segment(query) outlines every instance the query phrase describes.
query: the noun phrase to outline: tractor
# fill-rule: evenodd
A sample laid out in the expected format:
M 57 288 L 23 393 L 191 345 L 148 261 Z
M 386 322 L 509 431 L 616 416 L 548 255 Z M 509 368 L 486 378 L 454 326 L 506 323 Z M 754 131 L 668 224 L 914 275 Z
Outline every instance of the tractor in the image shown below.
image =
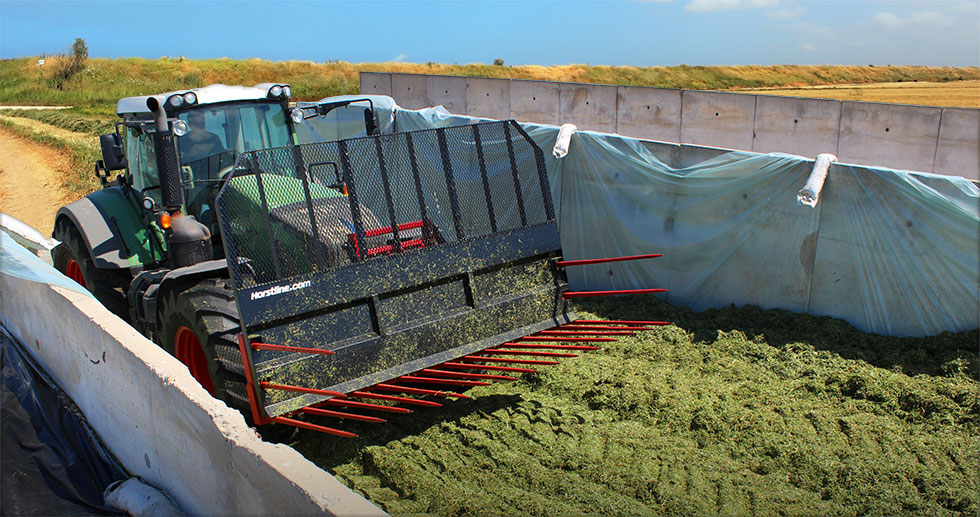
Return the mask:
M 115 132 L 99 137 L 103 156 L 94 169 L 104 188 L 58 210 L 53 237 L 62 243 L 52 250 L 54 266 L 85 287 L 108 308 L 182 362 L 209 393 L 244 413 L 253 425 L 284 424 L 350 437 L 353 433 L 306 421 L 313 416 L 375 422 L 384 420 L 351 411 L 410 412 L 404 405 L 440 405 L 424 397 L 463 396 L 444 388 L 476 386 L 572 355 L 571 351 L 595 349 L 578 341 L 607 341 L 629 329 L 639 330 L 661 322 L 578 322 L 565 299 L 592 293 L 569 293 L 563 267 L 647 256 L 563 262 L 543 153 L 516 121 L 486 121 L 469 125 L 405 132 L 380 131 L 375 98 L 350 96 L 290 106 L 290 85 L 265 83 L 251 87 L 219 85 L 119 100 Z M 299 144 L 297 127 L 332 113 L 353 114 L 358 125 L 328 140 Z

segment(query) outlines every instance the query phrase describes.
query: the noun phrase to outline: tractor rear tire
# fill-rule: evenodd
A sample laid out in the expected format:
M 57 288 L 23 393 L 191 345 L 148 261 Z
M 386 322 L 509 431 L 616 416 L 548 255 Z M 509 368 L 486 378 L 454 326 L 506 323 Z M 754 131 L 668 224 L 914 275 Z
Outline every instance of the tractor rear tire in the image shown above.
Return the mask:
M 105 307 L 125 321 L 129 322 L 129 311 L 126 295 L 132 277 L 128 270 L 97 268 L 79 231 L 72 222 L 63 218 L 57 221 L 54 231 L 54 238 L 61 243 L 52 250 L 52 259 L 54 267 L 90 291 Z
M 285 425 L 270 425 L 256 426 L 253 419 L 246 388 L 246 380 L 237 339 L 240 329 L 239 317 L 233 291 L 227 279 L 207 279 L 179 291 L 169 293 L 163 300 L 158 310 L 160 323 L 158 337 L 161 347 L 186 365 L 196 380 L 213 396 L 232 408 L 241 412 L 249 425 L 255 427 L 264 440 L 274 442 L 286 442 L 296 435 L 297 428 Z

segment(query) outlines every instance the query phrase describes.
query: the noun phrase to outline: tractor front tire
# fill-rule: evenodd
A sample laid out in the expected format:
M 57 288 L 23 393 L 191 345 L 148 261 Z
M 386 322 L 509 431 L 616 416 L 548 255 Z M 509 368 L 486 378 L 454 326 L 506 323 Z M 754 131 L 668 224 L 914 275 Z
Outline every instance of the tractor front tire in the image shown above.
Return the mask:
M 52 250 L 52 259 L 54 267 L 92 293 L 105 307 L 125 321 L 129 322 L 129 311 L 126 295 L 131 279 L 129 270 L 107 269 L 98 269 L 78 229 L 68 219 L 59 219 L 54 230 L 54 238 L 61 243 Z
M 237 338 L 240 331 L 239 317 L 233 291 L 226 279 L 207 279 L 179 291 L 167 294 L 158 309 L 160 317 L 158 339 L 161 347 L 186 365 L 194 378 L 213 396 L 242 413 L 247 423 L 255 428 L 266 441 L 285 442 L 295 436 L 297 429 L 286 425 L 272 425 L 255 426 L 252 415 L 246 388 L 246 381 Z
M 160 346 L 187 366 L 194 378 L 213 396 L 250 416 L 245 380 L 237 338 L 240 326 L 233 292 L 224 279 L 208 279 L 196 283 L 185 289 L 168 293 L 162 300 L 158 310 L 160 323 L 158 337 Z

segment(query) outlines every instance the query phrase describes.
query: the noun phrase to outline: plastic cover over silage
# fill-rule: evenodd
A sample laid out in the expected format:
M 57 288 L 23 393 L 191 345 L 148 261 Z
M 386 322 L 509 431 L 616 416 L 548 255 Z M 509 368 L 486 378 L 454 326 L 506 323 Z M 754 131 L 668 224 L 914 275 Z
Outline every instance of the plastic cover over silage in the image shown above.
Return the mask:
M 796 195 L 812 170 L 813 160 L 785 154 L 759 154 L 641 141 L 631 138 L 592 132 L 574 133 L 568 155 L 560 161 L 549 156 L 559 127 L 523 124 L 530 135 L 546 152 L 565 258 L 572 259 L 655 253 L 666 255 L 660 259 L 572 268 L 568 276 L 572 289 L 613 289 L 666 287 L 668 302 L 697 309 L 748 304 L 842 318 L 863 331 L 898 336 L 921 336 L 980 327 L 980 188 L 963 178 L 840 164 L 833 164 L 816 209 L 798 205 Z M 398 110 L 395 129 L 402 131 L 468 123 L 472 118 L 450 115 L 440 107 L 417 111 Z

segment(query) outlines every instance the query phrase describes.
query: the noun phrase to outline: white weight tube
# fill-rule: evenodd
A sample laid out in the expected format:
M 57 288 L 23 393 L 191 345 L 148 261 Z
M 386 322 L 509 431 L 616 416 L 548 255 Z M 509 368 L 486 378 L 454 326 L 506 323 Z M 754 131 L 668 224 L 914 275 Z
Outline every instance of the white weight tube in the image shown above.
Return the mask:
M 802 189 L 798 193 L 797 197 L 799 204 L 814 208 L 819 200 L 819 196 L 828 174 L 830 164 L 837 161 L 837 157 L 829 153 L 824 153 L 818 155 L 815 159 L 814 165 L 811 173 Z
M 561 126 L 553 149 L 553 154 L 556 158 L 560 159 L 567 155 L 571 137 L 573 133 L 577 130 L 577 127 L 573 124 L 568 123 Z

